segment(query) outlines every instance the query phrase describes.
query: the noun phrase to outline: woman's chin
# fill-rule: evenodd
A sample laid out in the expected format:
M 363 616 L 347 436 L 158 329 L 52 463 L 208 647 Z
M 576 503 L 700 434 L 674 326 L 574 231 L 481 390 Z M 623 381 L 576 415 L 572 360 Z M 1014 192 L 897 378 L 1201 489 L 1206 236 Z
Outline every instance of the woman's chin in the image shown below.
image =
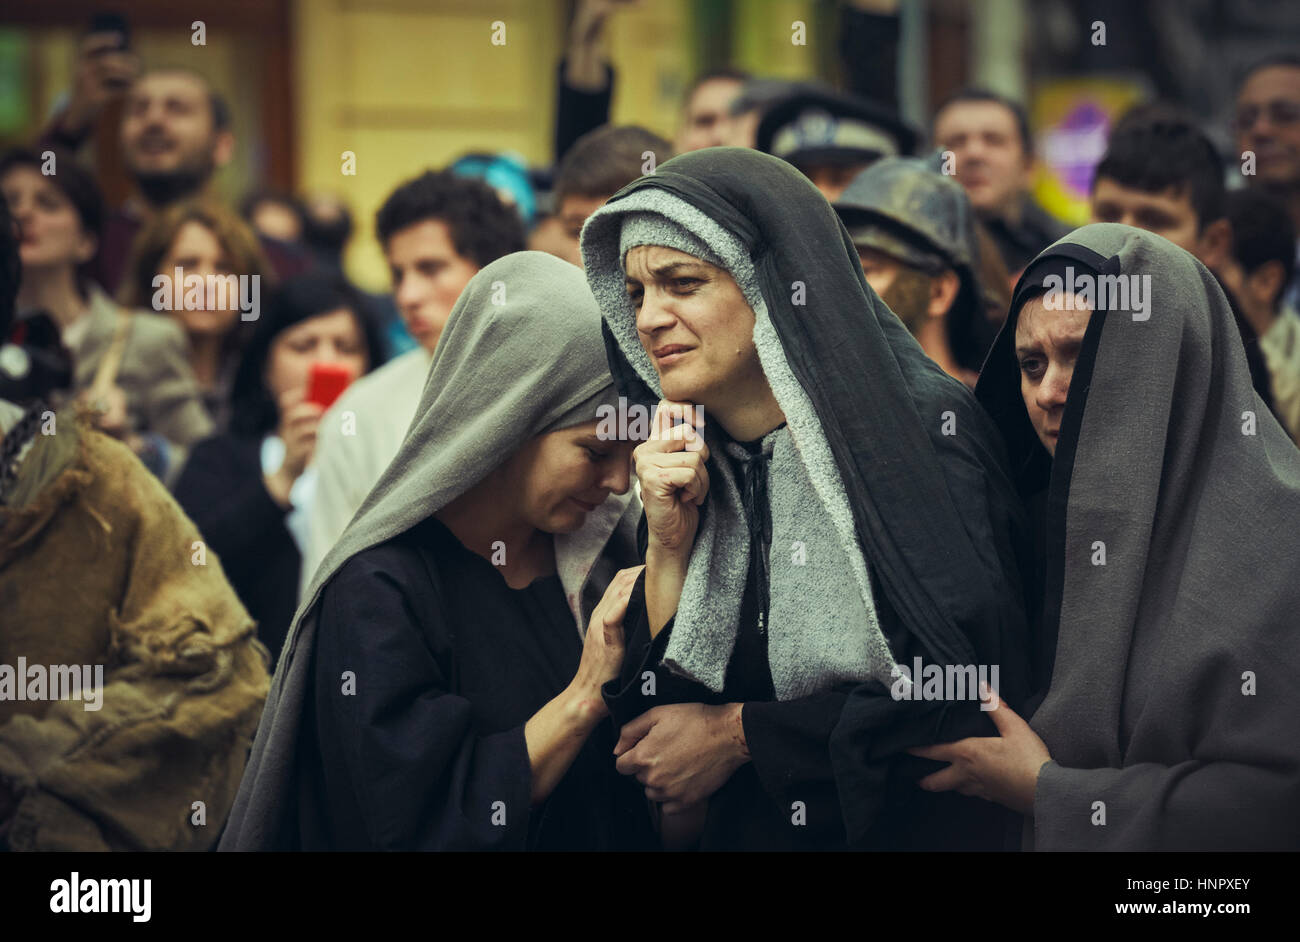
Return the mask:
M 558 509 L 550 515 L 545 525 L 539 528 L 553 534 L 566 534 L 576 532 L 585 524 L 587 517 L 587 512 L 575 507 Z

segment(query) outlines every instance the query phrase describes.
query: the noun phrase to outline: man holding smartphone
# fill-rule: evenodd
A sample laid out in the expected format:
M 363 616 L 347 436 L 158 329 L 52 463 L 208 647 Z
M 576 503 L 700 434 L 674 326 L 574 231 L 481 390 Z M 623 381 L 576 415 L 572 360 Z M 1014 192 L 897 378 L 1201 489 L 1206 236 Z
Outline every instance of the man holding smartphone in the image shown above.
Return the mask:
M 230 161 L 236 151 L 229 104 L 202 75 L 184 68 L 169 67 L 142 71 L 139 56 L 129 48 L 129 26 L 121 17 L 97 17 L 79 49 L 73 88 L 66 106 L 57 114 L 38 143 L 39 148 L 76 152 L 90 137 L 98 120 L 114 102 L 123 101 L 118 137 L 123 160 L 135 186 L 131 199 L 107 216 L 90 274 L 110 295 L 116 293 L 128 263 L 131 244 L 146 220 L 179 200 L 203 193 L 216 170 Z M 288 244 L 264 240 L 263 247 L 278 276 L 287 278 L 308 268 L 307 254 L 295 252 Z

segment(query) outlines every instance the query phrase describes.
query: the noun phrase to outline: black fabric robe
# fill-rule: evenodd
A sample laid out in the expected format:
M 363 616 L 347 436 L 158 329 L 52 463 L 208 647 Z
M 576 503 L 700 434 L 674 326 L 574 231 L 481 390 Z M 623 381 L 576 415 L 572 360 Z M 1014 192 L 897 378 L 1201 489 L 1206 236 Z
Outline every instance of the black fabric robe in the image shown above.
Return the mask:
M 593 732 L 560 784 L 539 808 L 530 808 L 531 775 L 523 724 L 572 680 L 583 648 L 557 576 L 543 578 L 520 590 L 509 589 L 492 564 L 464 548 L 444 525 L 432 517 L 402 535 L 353 557 L 325 588 L 299 753 L 299 830 L 303 850 L 584 850 L 637 849 L 649 846 L 649 821 L 641 791 L 613 770 L 613 729 L 605 722 Z M 344 692 L 349 678 L 354 679 L 353 694 Z
M 177 501 L 198 527 L 209 547 L 218 554 L 227 577 L 258 626 L 258 637 L 267 647 L 275 664 L 296 610 L 302 556 L 284 521 L 288 512 L 277 504 L 266 489 L 260 458 L 260 440 L 228 434 L 205 439 L 193 448 L 173 491 Z

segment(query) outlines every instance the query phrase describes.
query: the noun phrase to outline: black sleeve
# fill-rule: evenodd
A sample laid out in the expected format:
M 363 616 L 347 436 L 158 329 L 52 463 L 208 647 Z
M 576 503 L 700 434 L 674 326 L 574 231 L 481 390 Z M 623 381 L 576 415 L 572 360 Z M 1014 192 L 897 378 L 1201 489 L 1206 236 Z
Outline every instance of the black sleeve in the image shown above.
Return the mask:
M 523 726 L 488 734 L 478 729 L 470 702 L 450 692 L 450 649 L 436 653 L 427 641 L 432 608 L 416 589 L 408 590 L 376 556 L 363 553 L 346 564 L 324 590 L 321 602 L 314 673 L 317 732 L 330 804 L 335 810 L 353 807 L 370 848 L 384 850 L 526 850 L 530 823 L 531 770 Z
M 896 14 L 877 14 L 857 9 L 847 4 L 841 8 L 840 54 L 844 69 L 847 89 L 854 94 L 883 106 L 892 113 L 899 113 L 897 68 L 900 31 L 900 17 Z
M 834 772 L 829 751 L 829 739 L 854 684 L 788 701 L 746 701 L 741 715 L 752 764 L 765 792 L 784 810 L 792 800 L 815 801 L 838 820 L 838 805 L 834 799 Z M 623 670 L 619 679 L 606 684 L 601 692 L 617 729 L 657 705 L 686 702 L 723 702 L 723 698 L 709 695 L 701 686 L 679 678 L 663 667 L 662 660 L 674 624 L 672 619 L 654 639 L 650 639 L 644 601 L 644 572 L 634 585 L 625 619 L 627 642 Z
M 614 81 L 614 72 L 611 66 L 606 62 L 606 81 L 603 89 L 593 92 L 586 92 L 569 86 L 565 79 L 567 61 L 561 60 L 557 80 L 558 88 L 554 144 L 555 162 L 559 163 L 576 140 L 588 132 L 608 122 L 610 111 Z
M 192 449 L 174 489 L 176 500 L 194 522 L 209 546 L 222 556 L 262 553 L 271 535 L 287 534 L 284 522 L 287 511 L 279 506 L 267 491 L 261 474 L 240 462 L 234 447 L 225 439 L 219 437 L 202 441 Z
M 662 658 L 671 634 L 674 618 L 670 620 L 652 641 L 650 635 L 645 600 L 645 574 L 643 569 L 634 583 L 624 620 L 625 653 L 622 671 L 618 679 L 607 682 L 602 689 L 602 695 L 616 730 L 657 705 L 699 699 L 690 696 L 685 683 L 661 666 Z
M 832 810 L 837 821 L 839 816 L 838 801 L 834 799 L 834 772 L 829 749 L 830 737 L 838 722 L 853 685 L 848 685 L 789 701 L 745 702 L 742 714 L 745 736 L 753 766 L 765 791 L 780 808 L 788 808 L 793 800 L 807 800 L 811 796 L 825 796 L 836 804 Z

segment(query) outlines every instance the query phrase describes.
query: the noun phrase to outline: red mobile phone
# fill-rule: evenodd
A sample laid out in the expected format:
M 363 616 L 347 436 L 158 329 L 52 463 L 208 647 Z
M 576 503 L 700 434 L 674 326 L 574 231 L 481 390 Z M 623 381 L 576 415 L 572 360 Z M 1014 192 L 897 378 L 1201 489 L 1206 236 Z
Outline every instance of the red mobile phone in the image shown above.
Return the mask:
M 328 409 L 339 397 L 351 382 L 352 378 L 351 370 L 342 365 L 320 362 L 316 362 L 311 365 L 310 369 L 306 401 L 320 404 L 324 409 Z

